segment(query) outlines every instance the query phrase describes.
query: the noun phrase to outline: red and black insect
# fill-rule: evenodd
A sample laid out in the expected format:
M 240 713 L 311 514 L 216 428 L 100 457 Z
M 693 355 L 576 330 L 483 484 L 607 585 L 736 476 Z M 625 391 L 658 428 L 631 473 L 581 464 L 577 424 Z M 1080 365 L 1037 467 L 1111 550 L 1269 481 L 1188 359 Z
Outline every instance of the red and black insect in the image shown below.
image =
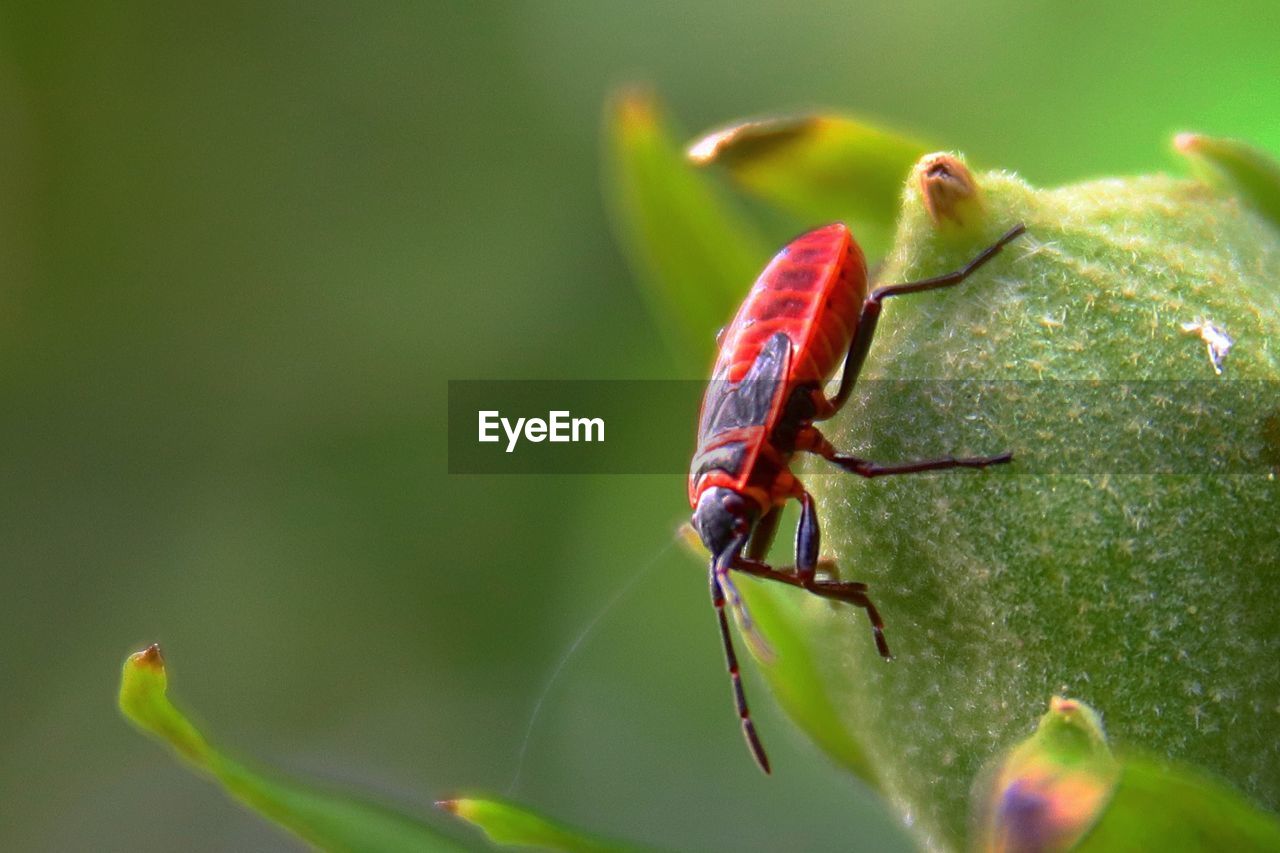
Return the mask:
M 880 287 L 868 292 L 865 258 L 847 227 L 838 223 L 807 232 L 783 248 L 763 271 L 730 325 L 721 333 L 719 354 L 702 405 L 696 452 L 692 462 L 688 487 L 694 526 L 710 552 L 710 585 L 742 727 L 754 758 L 767 774 L 770 766 L 749 714 L 725 612 L 726 598 L 748 632 L 753 629 L 729 573 L 739 571 L 798 587 L 820 596 L 866 609 L 880 655 L 890 657 L 881 619 L 863 584 L 818 577 L 819 527 L 813 498 L 788 468 L 793 454 L 802 451 L 817 454 L 845 470 L 867 478 L 951 468 L 980 468 L 1010 461 L 1012 454 L 971 458 L 946 457 L 885 465 L 837 451 L 813 424 L 834 415 L 848 399 L 865 360 L 885 298 L 957 285 L 1025 231 L 1020 223 L 958 271 L 917 282 Z M 800 503 L 795 566 L 779 570 L 763 562 L 775 534 L 784 504 L 793 498 Z M 823 389 L 843 360 L 843 370 L 836 394 L 828 399 Z

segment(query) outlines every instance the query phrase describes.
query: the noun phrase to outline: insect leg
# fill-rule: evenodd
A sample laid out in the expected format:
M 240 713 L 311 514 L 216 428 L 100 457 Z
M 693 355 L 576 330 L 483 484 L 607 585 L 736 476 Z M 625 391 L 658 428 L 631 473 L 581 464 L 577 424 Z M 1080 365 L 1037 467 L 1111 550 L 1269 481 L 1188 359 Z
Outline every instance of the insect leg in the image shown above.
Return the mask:
M 1019 223 L 1011 228 L 994 243 L 983 250 L 959 270 L 939 276 L 912 282 L 876 288 L 869 298 L 879 300 L 892 296 L 919 292 L 957 285 L 998 254 L 1003 247 L 1027 231 L 1024 224 Z
M 854 605 L 865 610 L 872 625 L 873 634 L 879 655 L 887 659 L 892 655 L 883 634 L 884 622 L 879 612 L 867 594 L 867 585 L 863 583 L 822 580 L 813 577 L 806 581 L 798 573 L 776 569 L 764 563 L 740 558 L 732 566 L 736 570 L 803 589 L 818 596 Z
M 883 464 L 846 454 L 834 454 L 825 458 L 847 471 L 868 478 L 890 475 L 918 473 L 928 471 L 961 468 L 979 469 L 994 465 L 1012 462 L 1012 453 L 1006 452 L 995 456 L 983 457 L 957 457 L 949 456 L 899 463 Z
M 838 598 L 844 601 L 846 596 L 851 598 L 856 595 L 865 595 L 868 588 L 864 582 L 835 582 L 816 579 L 806 582 L 792 566 L 778 569 L 764 563 L 741 558 L 733 564 L 732 569 L 759 577 L 775 581 L 816 593 L 821 590 L 823 597 Z
M 781 517 L 781 508 L 773 507 L 760 518 L 755 527 L 745 553 L 748 558 L 754 560 L 762 560 L 766 557 L 774 539 Z
M 838 390 L 825 409 L 824 416 L 828 417 L 843 406 L 851 394 L 858 375 L 866 359 L 881 311 L 883 299 L 895 296 L 921 292 L 957 285 L 998 254 L 1005 245 L 1025 232 L 1025 226 L 1019 223 L 980 253 L 961 269 L 947 274 L 919 281 L 876 288 L 869 295 L 862 309 L 853 341 L 847 354 Z
M 816 571 L 819 564 L 820 532 L 815 503 L 811 495 L 797 484 L 797 498 L 801 503 L 801 515 L 796 538 L 796 565 L 793 571 L 778 570 L 758 560 L 739 558 L 732 563 L 733 569 L 798 587 L 818 596 L 858 606 L 865 610 L 872 625 L 873 634 L 878 651 L 885 659 L 891 656 L 883 631 L 884 623 L 877 609 L 867 595 L 867 587 L 864 583 L 817 579 Z
M 814 498 L 806 491 L 801 488 L 799 498 L 801 505 L 801 515 L 797 526 L 796 543 L 796 573 L 803 582 L 812 582 L 816 572 L 820 543 L 820 531 Z
M 979 469 L 1012 461 L 1012 453 L 1008 452 L 986 457 L 962 457 L 946 456 L 928 459 L 886 464 L 839 452 L 815 427 L 807 426 L 800 431 L 797 438 L 797 449 L 814 453 L 850 472 L 866 478 L 957 468 Z
M 767 774 L 771 772 L 769 762 L 752 720 L 742 683 L 739 665 L 732 641 L 725 609 L 725 596 L 722 586 L 722 581 L 727 575 L 728 569 L 717 560 L 711 562 L 710 585 L 713 605 L 716 611 L 727 667 L 731 680 L 735 704 L 740 719 L 743 732 L 753 757 L 759 766 Z

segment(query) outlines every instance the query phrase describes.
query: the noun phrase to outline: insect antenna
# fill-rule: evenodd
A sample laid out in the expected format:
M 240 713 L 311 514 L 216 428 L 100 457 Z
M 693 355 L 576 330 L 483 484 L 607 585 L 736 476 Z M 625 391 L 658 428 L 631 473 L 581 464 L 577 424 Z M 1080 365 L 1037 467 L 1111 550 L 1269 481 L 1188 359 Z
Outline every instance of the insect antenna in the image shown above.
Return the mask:
M 727 567 L 720 565 L 721 560 L 713 557 L 710 568 L 710 583 L 712 599 L 716 612 L 726 659 L 726 664 L 731 680 L 736 708 L 740 718 L 743 732 L 753 757 L 762 770 L 767 774 L 771 772 L 768 758 L 752 721 L 742 682 L 739 664 L 732 640 L 725 608 L 725 598 L 721 577 L 728 571 Z M 730 559 L 739 549 L 729 548 Z
M 626 580 L 601 607 L 561 654 L 554 668 L 545 681 L 531 712 L 518 753 L 512 779 L 506 791 L 508 796 L 513 795 L 519 786 L 525 765 L 528 751 L 536 725 L 544 705 L 563 670 L 582 644 L 590 637 L 599 624 L 660 561 L 680 539 L 681 533 L 677 530 L 677 534 Z

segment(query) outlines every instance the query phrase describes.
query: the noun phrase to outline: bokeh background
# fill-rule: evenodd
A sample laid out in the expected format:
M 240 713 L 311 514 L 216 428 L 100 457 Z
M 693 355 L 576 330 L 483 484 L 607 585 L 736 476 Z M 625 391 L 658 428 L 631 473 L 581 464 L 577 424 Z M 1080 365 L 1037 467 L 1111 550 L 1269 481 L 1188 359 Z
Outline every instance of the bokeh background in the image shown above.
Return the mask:
M 680 477 L 450 477 L 446 472 L 445 401 L 448 378 L 695 378 L 707 365 L 681 363 L 663 345 L 611 235 L 601 187 L 601 109 L 620 83 L 650 82 L 689 132 L 744 115 L 822 106 L 853 110 L 1049 184 L 1113 173 L 1176 169 L 1167 139 L 1182 128 L 1238 136 L 1280 152 L 1280 8 L 1273 4 L 1023 3 L 678 2 L 432 2 L 390 4 L 2 4 L 0 19 L 0 849 L 215 851 L 298 848 L 129 729 L 112 704 L 125 654 L 153 640 L 165 645 L 176 699 L 231 751 L 322 782 L 368 790 L 410 811 L 430 815 L 430 800 L 460 789 L 507 789 L 533 704 L 565 649 L 616 592 L 664 546 L 686 511 Z M 516 795 L 524 802 L 598 830 L 690 850 L 909 849 L 905 838 L 859 787 L 791 732 L 757 682 L 752 694 L 778 770 L 766 780 L 751 765 L 734 724 L 702 571 L 671 548 L 597 625 L 547 696 Z

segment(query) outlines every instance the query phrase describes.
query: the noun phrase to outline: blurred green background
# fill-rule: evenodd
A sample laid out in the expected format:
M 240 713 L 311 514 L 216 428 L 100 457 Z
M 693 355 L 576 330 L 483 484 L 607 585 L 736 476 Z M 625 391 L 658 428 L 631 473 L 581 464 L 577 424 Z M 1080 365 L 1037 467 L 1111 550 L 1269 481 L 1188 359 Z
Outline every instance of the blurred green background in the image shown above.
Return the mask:
M 690 132 L 744 115 L 821 106 L 854 110 L 1047 184 L 1098 175 L 1175 168 L 1167 139 L 1182 128 L 1240 137 L 1280 152 L 1280 13 L 1271 1 L 1231 6 L 1082 3 L 608 3 L 584 2 L 352 4 L 3 4 L 0 15 L 0 849 L 222 851 L 297 847 L 127 728 L 112 704 L 124 654 L 155 640 L 166 646 L 176 698 L 226 747 L 312 779 L 370 790 L 413 812 L 460 788 L 506 789 L 535 699 L 566 645 L 665 542 L 687 511 L 680 477 L 451 477 L 446 474 L 446 379 L 698 377 L 707 365 L 681 363 L 664 348 L 610 234 L 600 181 L 601 107 L 618 84 L 648 80 Z M 553 688 L 530 743 L 519 799 L 596 830 L 692 850 L 906 849 L 907 842 L 865 793 L 787 727 L 756 682 L 750 685 L 777 773 L 767 780 L 752 767 L 734 723 L 702 571 L 673 548 L 602 621 Z M 807 223 L 774 223 L 779 242 Z

